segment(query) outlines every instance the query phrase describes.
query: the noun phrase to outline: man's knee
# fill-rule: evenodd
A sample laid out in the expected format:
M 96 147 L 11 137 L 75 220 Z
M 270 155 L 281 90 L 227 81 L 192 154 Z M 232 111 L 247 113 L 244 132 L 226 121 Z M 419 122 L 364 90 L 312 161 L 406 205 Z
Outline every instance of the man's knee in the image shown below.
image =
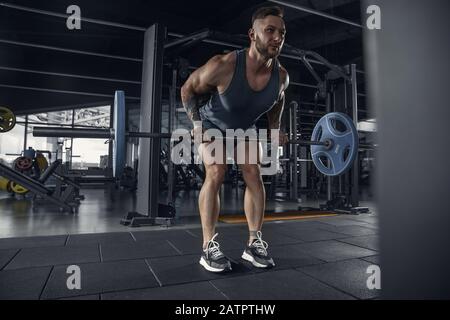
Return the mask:
M 254 165 L 242 165 L 240 166 L 243 176 L 246 181 L 256 182 L 260 182 L 262 180 L 261 176 L 261 172 L 259 167 L 260 166 L 252 164 Z
M 210 165 L 206 170 L 206 178 L 211 180 L 213 182 L 221 184 L 223 180 L 227 169 L 226 165 Z

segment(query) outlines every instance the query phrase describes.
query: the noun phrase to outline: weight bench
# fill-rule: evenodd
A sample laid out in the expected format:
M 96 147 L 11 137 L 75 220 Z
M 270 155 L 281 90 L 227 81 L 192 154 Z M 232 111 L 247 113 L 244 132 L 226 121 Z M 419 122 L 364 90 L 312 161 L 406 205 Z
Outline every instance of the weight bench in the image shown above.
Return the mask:
M 44 185 L 50 177 L 54 177 L 57 181 L 55 189 L 53 193 L 54 197 L 58 197 L 67 203 L 72 202 L 79 205 L 80 200 L 84 200 L 84 196 L 80 195 L 79 191 L 82 187 L 69 178 L 62 175 L 55 171 L 62 165 L 62 161 L 58 159 L 53 162 L 44 172 L 38 180 Z
M 45 199 L 58 206 L 63 210 L 73 213 L 73 206 L 64 201 L 60 198 L 54 195 L 54 193 L 49 189 L 41 182 L 33 179 L 14 170 L 5 165 L 0 163 L 0 175 L 19 184 L 33 193 Z

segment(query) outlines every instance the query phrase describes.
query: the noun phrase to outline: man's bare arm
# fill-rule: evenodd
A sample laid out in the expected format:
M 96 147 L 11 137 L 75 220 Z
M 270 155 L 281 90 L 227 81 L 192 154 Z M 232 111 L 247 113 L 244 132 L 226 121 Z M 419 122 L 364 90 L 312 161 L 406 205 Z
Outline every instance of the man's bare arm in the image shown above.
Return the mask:
M 282 70 L 282 83 L 281 92 L 279 98 L 277 102 L 272 108 L 272 109 L 267 112 L 268 122 L 269 122 L 268 129 L 279 129 L 281 125 L 281 119 L 284 108 L 285 100 L 285 96 L 284 92 L 287 88 L 289 84 L 289 76 L 287 72 L 283 67 Z
M 200 98 L 199 96 L 195 94 L 193 90 L 183 90 L 183 88 L 181 92 L 182 103 L 190 120 L 193 122 L 197 121 L 201 121 L 200 115 L 199 112 L 199 108 L 201 107 L 200 102 Z
M 192 122 L 201 121 L 199 110 L 205 100 L 205 95 L 208 95 L 216 89 L 216 83 L 217 69 L 218 69 L 221 57 L 219 56 L 215 56 L 204 65 L 192 73 L 181 89 L 181 98 L 183 106 L 185 109 L 189 118 Z
M 285 101 L 284 91 L 281 95 L 282 96 L 274 106 L 272 109 L 267 112 L 268 122 L 268 129 L 279 129 L 281 125 L 281 118 L 284 107 Z

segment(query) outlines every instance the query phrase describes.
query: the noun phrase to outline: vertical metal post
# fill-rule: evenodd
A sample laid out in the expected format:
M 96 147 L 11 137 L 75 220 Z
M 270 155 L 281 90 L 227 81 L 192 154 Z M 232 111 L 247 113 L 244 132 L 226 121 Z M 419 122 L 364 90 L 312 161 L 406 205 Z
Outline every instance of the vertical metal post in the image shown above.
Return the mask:
M 346 195 L 349 194 L 351 178 L 350 179 L 350 174 L 351 173 L 347 172 L 343 175 L 338 177 L 339 181 L 339 194 L 341 195 L 345 193 Z M 347 92 L 348 86 L 348 82 L 346 79 L 342 79 L 343 84 L 342 85 L 344 103 L 339 111 L 348 114 L 348 108 L 349 110 L 348 101 L 348 97 Z M 350 73 L 348 66 L 344 66 L 347 73 Z
M 291 163 L 291 194 L 290 196 L 291 200 L 297 200 L 298 196 L 298 144 L 291 144 L 290 147 L 291 155 L 290 153 Z M 297 115 L 297 104 L 292 104 L 290 111 L 290 121 L 291 139 L 296 140 L 297 138 L 297 120 L 298 122 Z
M 303 188 L 307 188 L 307 182 L 308 166 L 308 162 L 300 162 L 300 166 L 299 170 L 300 174 L 300 187 Z M 300 159 L 307 159 L 308 149 L 307 147 L 303 146 L 299 146 L 300 152 L 300 156 L 299 154 Z
M 172 83 L 170 89 L 169 97 L 168 116 L 168 131 L 170 134 L 173 130 L 173 117 L 176 110 L 176 100 L 177 78 L 178 74 L 176 68 L 174 68 L 172 74 Z M 168 187 L 167 204 L 173 203 L 174 178 L 174 166 L 171 160 L 171 153 L 170 155 L 171 148 L 169 148 L 168 171 Z
M 359 155 L 357 151 L 354 163 L 352 168 L 351 199 L 351 207 L 359 207 Z M 357 80 L 356 65 L 352 63 L 350 67 L 351 79 L 351 85 L 352 93 L 351 91 L 352 109 L 353 121 L 356 128 L 358 127 L 358 112 L 357 89 Z
M 113 175 L 113 143 L 112 139 L 109 139 L 108 148 L 108 154 L 107 173 L 107 177 L 110 177 L 110 179 Z M 110 128 L 113 128 L 114 110 L 114 109 L 111 104 L 110 109 Z M 119 178 L 120 180 L 120 177 L 116 177 Z
M 141 95 L 141 104 L 140 111 L 141 115 L 140 130 L 146 132 L 157 133 L 161 132 L 161 102 L 162 88 L 163 56 L 163 49 L 165 30 L 162 26 L 155 24 L 148 28 L 144 36 L 144 52 Z M 136 208 L 137 212 L 147 216 L 153 219 L 158 217 L 159 192 L 160 144 L 160 139 L 143 139 L 141 138 L 139 142 L 139 173 Z M 151 223 L 151 219 L 145 222 Z
M 72 164 L 73 146 L 73 137 L 71 138 L 70 149 L 70 156 L 68 161 L 67 158 L 67 152 L 66 155 L 66 162 L 70 163 L 69 164 L 68 168 L 65 169 L 69 170 L 72 169 Z M 74 126 L 74 121 L 75 113 L 75 109 L 72 109 L 72 118 L 71 127 L 73 130 Z
M 343 112 L 347 113 L 349 108 L 348 103 L 347 85 L 348 81 L 345 79 L 343 79 L 344 96 L 344 108 Z M 346 68 L 349 73 L 350 73 L 350 70 L 347 68 Z
M 327 176 L 327 200 L 330 201 L 332 200 L 332 178 L 331 176 Z M 328 91 L 326 99 L 326 113 L 330 113 L 331 111 L 331 95 Z
M 28 123 L 28 115 L 25 115 L 25 119 L 24 132 L 24 138 L 23 151 L 25 151 L 27 147 L 27 139 Z
M 341 111 L 347 114 L 353 119 L 353 113 L 354 109 L 353 104 L 354 101 L 353 96 L 354 89 L 351 75 L 352 73 L 351 66 L 347 64 L 344 68 L 346 72 L 349 76 L 348 79 L 343 79 L 343 84 L 342 89 L 343 91 L 342 96 L 344 103 Z M 339 194 L 345 194 L 346 200 L 350 207 L 353 200 L 353 194 L 352 196 L 353 188 L 353 171 L 351 170 L 339 177 L 340 184 L 339 187 Z

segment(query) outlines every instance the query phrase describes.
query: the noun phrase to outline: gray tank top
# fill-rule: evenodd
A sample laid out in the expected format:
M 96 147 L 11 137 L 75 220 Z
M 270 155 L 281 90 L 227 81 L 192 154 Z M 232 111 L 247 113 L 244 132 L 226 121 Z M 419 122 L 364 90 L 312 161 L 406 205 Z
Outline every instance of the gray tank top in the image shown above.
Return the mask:
M 204 107 L 200 108 L 200 115 L 206 128 L 208 121 L 221 130 L 230 129 L 248 129 L 254 127 L 256 122 L 260 117 L 274 106 L 278 99 L 279 93 L 279 64 L 277 60 L 272 69 L 270 80 L 264 89 L 256 91 L 251 88 L 247 80 L 246 73 L 246 50 L 236 50 L 236 63 L 233 77 L 228 87 L 225 92 L 221 94 L 214 92 L 209 100 Z

